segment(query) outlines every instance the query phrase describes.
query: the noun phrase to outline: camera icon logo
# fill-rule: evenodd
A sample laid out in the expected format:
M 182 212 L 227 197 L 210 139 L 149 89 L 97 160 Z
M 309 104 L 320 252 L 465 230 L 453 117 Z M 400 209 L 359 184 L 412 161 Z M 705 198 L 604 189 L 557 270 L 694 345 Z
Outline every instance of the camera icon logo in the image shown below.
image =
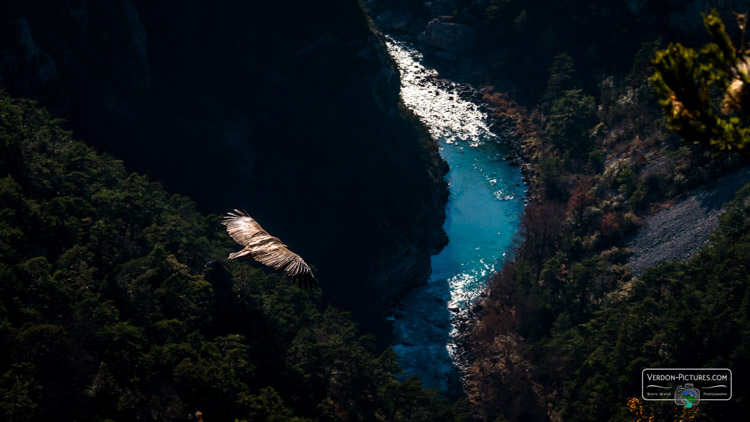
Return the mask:
M 685 408 L 692 408 L 700 403 L 700 391 L 696 388 L 690 383 L 686 383 L 686 384 L 676 387 L 674 394 L 674 400 L 676 404 Z

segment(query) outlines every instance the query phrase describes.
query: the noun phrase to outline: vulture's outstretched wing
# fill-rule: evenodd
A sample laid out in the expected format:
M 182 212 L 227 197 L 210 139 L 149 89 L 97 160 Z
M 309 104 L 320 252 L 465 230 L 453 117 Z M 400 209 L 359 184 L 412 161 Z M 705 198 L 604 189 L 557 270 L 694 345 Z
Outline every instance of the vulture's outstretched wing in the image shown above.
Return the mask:
M 244 212 L 235 209 L 224 218 L 223 223 L 227 228 L 229 235 L 239 244 L 245 247 L 241 250 L 230 254 L 228 259 L 233 259 L 244 256 L 249 256 L 257 261 L 274 269 L 283 271 L 285 275 L 302 286 L 308 288 L 317 283 L 311 269 L 300 256 L 292 252 L 277 238 L 271 235 L 260 226 L 258 222 Z

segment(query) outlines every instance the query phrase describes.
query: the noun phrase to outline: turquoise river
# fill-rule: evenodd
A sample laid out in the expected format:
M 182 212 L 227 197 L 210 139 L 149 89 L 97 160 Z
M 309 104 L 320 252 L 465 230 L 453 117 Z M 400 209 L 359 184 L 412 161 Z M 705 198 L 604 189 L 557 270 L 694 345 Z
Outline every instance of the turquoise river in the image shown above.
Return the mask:
M 437 71 L 423 66 L 421 53 L 407 43 L 387 37 L 388 51 L 401 72 L 401 99 L 427 126 L 432 136 L 438 141 L 441 155 L 450 168 L 447 178 L 450 191 L 444 227 L 450 241 L 443 250 L 432 258 L 432 274 L 427 284 L 413 291 L 403 299 L 392 317 L 396 342 L 394 348 L 401 357 L 400 364 L 406 375 L 419 375 L 425 385 L 450 394 L 460 387 L 458 367 L 464 364 L 455 342 L 462 315 L 481 293 L 490 274 L 498 270 L 513 248 L 524 203 L 525 189 L 519 168 L 511 165 L 506 159 L 506 152 L 500 139 L 490 131 L 487 114 L 475 103 L 466 98 L 472 87 L 441 78 Z

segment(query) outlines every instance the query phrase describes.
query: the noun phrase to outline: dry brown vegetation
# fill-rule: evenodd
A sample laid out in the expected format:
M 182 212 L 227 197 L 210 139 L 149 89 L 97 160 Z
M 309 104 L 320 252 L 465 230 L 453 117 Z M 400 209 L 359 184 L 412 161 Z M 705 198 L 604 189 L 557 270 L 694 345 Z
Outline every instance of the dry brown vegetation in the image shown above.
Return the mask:
M 481 420 L 558 420 L 570 411 L 563 399 L 566 376 L 566 367 L 579 359 L 575 338 L 567 330 L 589 322 L 597 311 L 622 299 L 618 291 L 630 285 L 631 275 L 626 262 L 629 252 L 623 245 L 625 239 L 637 230 L 646 214 L 668 206 L 688 189 L 744 165 L 741 160 L 716 154 L 701 147 L 686 146 L 666 129 L 644 71 L 629 79 L 606 78 L 599 84 L 596 101 L 577 90 L 563 91 L 548 96 L 534 109 L 518 104 L 512 97 L 488 87 L 483 90 L 483 97 L 501 128 L 512 133 L 511 142 L 522 157 L 532 196 L 522 219 L 523 240 L 515 253 L 515 258 L 491 279 L 487 294 L 476 306 L 477 316 L 469 338 L 475 361 L 468 377 L 468 394 Z M 591 104 L 596 104 L 595 121 L 570 116 L 591 111 Z M 555 141 L 554 136 L 577 136 L 576 142 Z M 617 409 L 625 409 L 625 402 L 611 404 Z

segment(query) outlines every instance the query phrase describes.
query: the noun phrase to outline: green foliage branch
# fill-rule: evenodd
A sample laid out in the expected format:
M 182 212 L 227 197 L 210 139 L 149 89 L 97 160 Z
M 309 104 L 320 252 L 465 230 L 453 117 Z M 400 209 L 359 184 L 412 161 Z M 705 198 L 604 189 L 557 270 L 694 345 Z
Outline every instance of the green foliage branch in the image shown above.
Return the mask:
M 735 49 L 717 11 L 712 10 L 703 16 L 705 26 L 713 41 L 702 48 L 699 52 L 678 43 L 671 44 L 665 49 L 658 52 L 653 62 L 655 69 L 651 81 L 656 90 L 662 97 L 660 101 L 668 126 L 688 141 L 703 144 L 719 150 L 733 151 L 750 159 L 750 127 L 746 124 L 750 113 L 750 56 L 743 45 Z M 739 27 L 744 36 L 747 15 L 737 15 Z

